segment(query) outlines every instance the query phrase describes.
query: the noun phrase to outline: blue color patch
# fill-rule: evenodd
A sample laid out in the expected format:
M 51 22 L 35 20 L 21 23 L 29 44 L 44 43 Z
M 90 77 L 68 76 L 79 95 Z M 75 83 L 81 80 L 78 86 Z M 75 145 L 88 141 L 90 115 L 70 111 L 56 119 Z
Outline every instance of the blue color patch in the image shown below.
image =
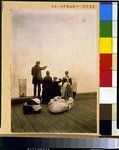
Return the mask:
M 109 20 L 107 21 L 112 20 L 112 4 L 100 4 L 100 20 L 102 21 L 106 21 Z

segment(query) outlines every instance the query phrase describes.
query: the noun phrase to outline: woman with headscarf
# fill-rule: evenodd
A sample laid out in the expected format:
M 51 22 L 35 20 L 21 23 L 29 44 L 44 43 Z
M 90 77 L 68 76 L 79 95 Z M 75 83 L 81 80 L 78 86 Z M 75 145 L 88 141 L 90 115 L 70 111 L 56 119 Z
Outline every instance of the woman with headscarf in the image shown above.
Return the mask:
M 63 77 L 62 86 L 62 98 L 66 99 L 70 99 L 68 98 L 73 97 L 72 83 L 72 80 L 70 76 L 69 77 L 69 72 L 67 71 L 65 71 L 65 76 Z

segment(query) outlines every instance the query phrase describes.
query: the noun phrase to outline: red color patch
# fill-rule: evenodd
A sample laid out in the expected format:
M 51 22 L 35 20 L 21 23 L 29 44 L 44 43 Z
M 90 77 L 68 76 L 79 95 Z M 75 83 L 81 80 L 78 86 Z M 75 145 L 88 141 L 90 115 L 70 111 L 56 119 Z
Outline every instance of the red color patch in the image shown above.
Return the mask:
M 112 71 L 100 71 L 100 87 L 112 87 Z
M 106 71 L 111 70 L 112 70 L 112 54 L 100 54 L 100 71 L 104 70 L 108 70 Z

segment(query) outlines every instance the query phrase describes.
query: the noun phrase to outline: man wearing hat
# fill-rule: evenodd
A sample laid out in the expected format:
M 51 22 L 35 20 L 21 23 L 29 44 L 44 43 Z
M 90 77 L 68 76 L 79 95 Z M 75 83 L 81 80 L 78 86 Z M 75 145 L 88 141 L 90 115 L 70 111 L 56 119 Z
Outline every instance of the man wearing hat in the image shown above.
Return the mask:
M 31 71 L 32 77 L 33 75 L 32 82 L 33 86 L 34 84 L 34 97 L 36 97 L 36 90 L 38 86 L 38 98 L 40 98 L 41 87 L 42 81 L 42 77 L 41 70 L 45 70 L 47 67 L 48 66 L 40 67 L 40 61 L 37 61 L 35 65 L 35 66 L 32 67 Z

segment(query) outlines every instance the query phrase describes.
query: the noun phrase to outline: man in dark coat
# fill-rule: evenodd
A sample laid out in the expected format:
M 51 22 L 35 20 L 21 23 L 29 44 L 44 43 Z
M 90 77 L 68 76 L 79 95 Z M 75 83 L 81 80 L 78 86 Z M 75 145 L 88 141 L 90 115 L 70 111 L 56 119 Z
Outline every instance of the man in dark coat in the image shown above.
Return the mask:
M 36 90 L 38 86 L 38 98 L 40 98 L 41 87 L 42 81 L 42 76 L 41 71 L 46 69 L 47 67 L 48 66 L 40 67 L 40 61 L 37 61 L 35 66 L 32 67 L 31 71 L 32 77 L 33 75 L 32 82 L 33 86 L 34 84 L 34 97 L 36 97 Z

